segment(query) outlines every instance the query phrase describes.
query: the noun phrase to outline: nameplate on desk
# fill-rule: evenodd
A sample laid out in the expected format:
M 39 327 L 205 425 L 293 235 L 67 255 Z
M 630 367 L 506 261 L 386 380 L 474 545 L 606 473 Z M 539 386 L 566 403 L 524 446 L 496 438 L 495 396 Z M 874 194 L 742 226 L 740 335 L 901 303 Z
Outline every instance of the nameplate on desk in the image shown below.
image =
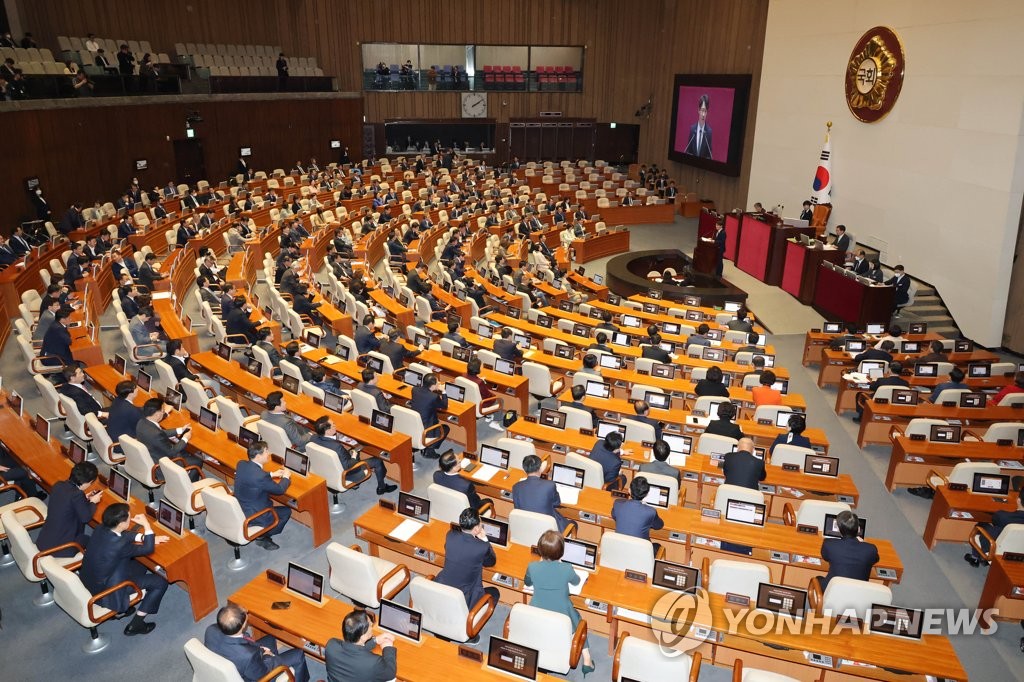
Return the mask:
M 745 607 L 749 606 L 751 600 L 745 595 L 730 593 L 726 593 L 725 597 L 725 601 L 727 604 Z
M 800 465 L 793 463 L 782 464 L 782 471 L 789 471 L 800 472 Z
M 810 331 L 812 333 L 821 333 L 822 330 L 819 328 L 811 328 Z
M 568 450 L 567 446 L 560 444 L 553 444 L 552 449 L 553 451 L 565 454 Z
M 691 413 L 692 416 L 697 417 L 706 417 L 707 413 L 703 410 L 693 410 Z M 769 423 L 771 423 L 771 420 L 765 420 Z
M 594 436 L 595 433 L 593 429 L 581 428 L 579 430 L 581 434 L 581 435 L 588 436 Z
M 957 402 L 955 401 L 943 401 L 941 404 L 942 407 L 955 407 L 957 406 Z
M 1024 553 L 1014 552 L 1004 552 L 1003 556 L 1004 560 L 1014 562 L 1024 562 Z
M 837 501 L 848 504 L 852 506 L 855 502 L 854 498 L 849 495 L 841 495 L 843 494 L 837 496 Z
M 382 498 L 378 500 L 379 506 L 385 510 L 394 511 L 396 510 L 396 504 L 393 502 Z
M 281 585 L 285 585 L 286 581 L 285 576 L 275 571 L 267 569 L 265 573 L 268 580 L 274 583 Z
M 914 433 L 909 435 L 909 439 L 913 441 L 922 441 L 926 440 L 926 434 Z
M 790 554 L 787 552 L 772 550 L 771 553 L 771 560 L 778 562 L 789 563 L 790 559 Z
M 321 657 L 323 656 L 323 652 L 321 648 L 318 644 L 308 641 L 304 641 L 303 645 L 303 649 L 308 652 L 316 656 Z
M 648 576 L 643 572 L 631 570 L 628 569 L 624 571 L 624 576 L 626 580 L 628 580 L 641 583 L 646 584 Z
M 366 424 L 370 424 L 370 418 L 364 415 L 359 415 L 358 418 L 360 422 L 361 423 Z
M 651 372 L 644 370 L 636 370 L 638 375 L 645 376 L 649 376 Z
M 890 399 L 878 397 L 880 398 L 874 398 L 874 402 L 879 405 L 885 405 L 889 404 L 889 400 Z
M 620 490 L 613 490 L 610 491 L 613 498 L 628 499 L 630 495 L 624 491 Z
M 876 572 L 879 578 L 890 580 L 895 580 L 897 577 L 897 573 L 895 569 L 886 567 L 876 567 Z
M 1011 439 L 997 439 L 996 443 L 998 447 L 999 446 L 1013 446 L 1015 442 Z
M 819 531 L 818 527 L 814 525 L 804 524 L 798 524 L 796 528 L 798 533 L 811 534 L 817 535 Z
M 596 523 L 600 517 L 598 515 L 590 512 L 584 511 L 580 511 L 579 514 L 581 520 L 591 523 Z
M 676 542 L 685 543 L 687 540 L 687 534 L 682 532 L 676 531 L 670 531 L 669 536 L 669 540 Z
M 721 517 L 721 511 L 717 509 L 709 508 L 701 508 L 701 519 L 708 521 L 719 521 Z
M 653 447 L 655 443 L 652 441 L 641 441 L 641 445 L 646 448 L 653 448 Z M 582 433 L 582 428 L 581 431 Z
M 524 415 L 523 417 L 525 422 L 528 423 L 537 423 L 537 418 L 533 416 L 528 415 Z
M 467 646 L 460 646 L 458 648 L 458 656 L 472 661 L 478 663 L 483 663 L 484 657 L 483 652 Z
M 967 484 L 963 483 L 955 483 L 951 482 L 947 484 L 950 491 L 955 491 L 962 492 L 967 490 L 968 488 Z
M 772 419 L 762 418 L 758 418 L 756 422 L 760 425 L 765 425 L 769 426 L 774 424 L 773 420 Z

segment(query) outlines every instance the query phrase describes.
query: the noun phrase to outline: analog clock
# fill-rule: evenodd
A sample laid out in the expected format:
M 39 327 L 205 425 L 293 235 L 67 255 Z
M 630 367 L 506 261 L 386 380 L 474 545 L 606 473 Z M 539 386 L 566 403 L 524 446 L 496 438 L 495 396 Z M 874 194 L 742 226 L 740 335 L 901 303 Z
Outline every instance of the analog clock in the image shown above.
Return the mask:
M 461 105 L 462 117 L 467 118 L 485 118 L 487 115 L 487 96 L 483 93 L 478 93 L 470 92 L 468 93 L 463 93 L 461 97 Z

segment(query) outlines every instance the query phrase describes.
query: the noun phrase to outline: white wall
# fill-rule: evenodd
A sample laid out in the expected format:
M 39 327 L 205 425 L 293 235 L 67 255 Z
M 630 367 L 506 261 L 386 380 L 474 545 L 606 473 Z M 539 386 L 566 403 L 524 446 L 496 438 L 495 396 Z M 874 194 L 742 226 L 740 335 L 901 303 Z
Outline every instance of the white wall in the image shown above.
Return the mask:
M 888 0 L 831 0 L 811 3 L 806 0 L 770 0 L 748 201 L 786 205 L 786 214 L 795 214 L 808 196 L 827 121 L 832 120 L 833 213 L 830 226 L 843 222 L 860 242 L 882 247 L 885 264 L 903 263 L 911 274 L 935 286 L 965 335 L 989 347 L 1000 345 L 1011 266 L 1024 188 L 1024 142 L 1021 137 L 1024 92 L 1024 3 L 1019 0 Z M 865 124 L 854 119 L 845 102 L 843 77 L 848 56 L 861 35 L 876 24 L 891 27 L 903 42 L 906 64 L 903 90 L 892 112 L 879 123 Z

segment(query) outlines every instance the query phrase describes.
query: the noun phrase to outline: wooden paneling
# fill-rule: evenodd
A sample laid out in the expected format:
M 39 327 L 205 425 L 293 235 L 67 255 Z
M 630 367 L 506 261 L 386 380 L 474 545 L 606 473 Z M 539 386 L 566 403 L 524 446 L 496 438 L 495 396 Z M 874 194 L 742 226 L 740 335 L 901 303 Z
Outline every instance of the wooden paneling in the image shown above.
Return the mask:
M 128 185 L 132 177 L 138 177 L 144 188 L 164 184 L 174 176 L 175 162 L 171 140 L 183 137 L 186 112 L 198 111 L 204 121 L 195 125 L 197 137 L 203 141 L 208 179 L 213 182 L 225 179 L 236 169 L 238 147 L 251 146 L 254 152 L 250 164 L 257 169 L 289 168 L 298 160 L 317 156 L 322 163 L 337 160 L 329 149 L 329 139 L 341 139 L 354 157 L 361 153 L 361 98 L 338 99 L 210 102 L 185 104 L 172 100 L 157 104 L 13 112 L 4 115 L 5 162 L 0 165 L 0 187 L 20 187 L 25 177 L 38 176 L 57 220 L 73 200 L 90 206 L 94 200 L 111 201 Z M 30 216 L 31 207 L 23 191 L 0 203 L 0 223 L 8 227 Z M 134 172 L 134 160 L 147 158 L 149 170 Z

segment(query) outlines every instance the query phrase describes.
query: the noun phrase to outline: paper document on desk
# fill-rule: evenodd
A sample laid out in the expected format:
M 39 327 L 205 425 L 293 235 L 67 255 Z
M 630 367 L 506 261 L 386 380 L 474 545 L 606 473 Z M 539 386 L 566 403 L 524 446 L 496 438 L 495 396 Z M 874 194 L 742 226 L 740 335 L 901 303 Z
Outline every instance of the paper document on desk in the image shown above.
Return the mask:
M 624 608 L 622 607 L 615 607 L 615 612 L 616 616 L 648 624 L 651 622 L 651 616 L 642 612 Z
M 569 586 L 570 595 L 578 596 L 581 592 L 584 585 L 585 585 L 590 574 L 582 569 L 574 568 L 575 573 L 579 576 L 580 580 L 579 584 Z
M 998 463 L 1001 468 L 1012 469 L 1019 470 L 1024 469 L 1024 463 L 1019 461 L 1011 460 L 999 460 Z
M 425 524 L 411 519 L 408 519 L 403 521 L 387 535 L 391 538 L 399 541 L 406 542 L 418 532 Z
M 569 505 L 574 505 L 578 503 L 580 489 L 572 486 L 555 484 L 561 501 L 561 503 Z
M 158 292 L 151 292 L 151 299 L 156 300 L 165 299 L 169 299 L 173 296 L 171 291 L 162 291 Z
M 489 481 L 499 471 L 496 466 L 488 464 L 481 464 L 472 474 L 472 479 L 483 482 Z
M 670 452 L 667 462 L 670 466 L 685 467 L 687 460 L 687 455 L 682 453 L 674 453 Z
M 300 352 L 302 353 L 306 353 L 311 351 L 315 349 L 311 345 L 304 343 L 300 343 Z
M 321 363 L 322 362 L 328 365 L 332 365 L 337 363 L 344 362 L 341 357 L 331 354 L 330 354 L 321 359 Z

